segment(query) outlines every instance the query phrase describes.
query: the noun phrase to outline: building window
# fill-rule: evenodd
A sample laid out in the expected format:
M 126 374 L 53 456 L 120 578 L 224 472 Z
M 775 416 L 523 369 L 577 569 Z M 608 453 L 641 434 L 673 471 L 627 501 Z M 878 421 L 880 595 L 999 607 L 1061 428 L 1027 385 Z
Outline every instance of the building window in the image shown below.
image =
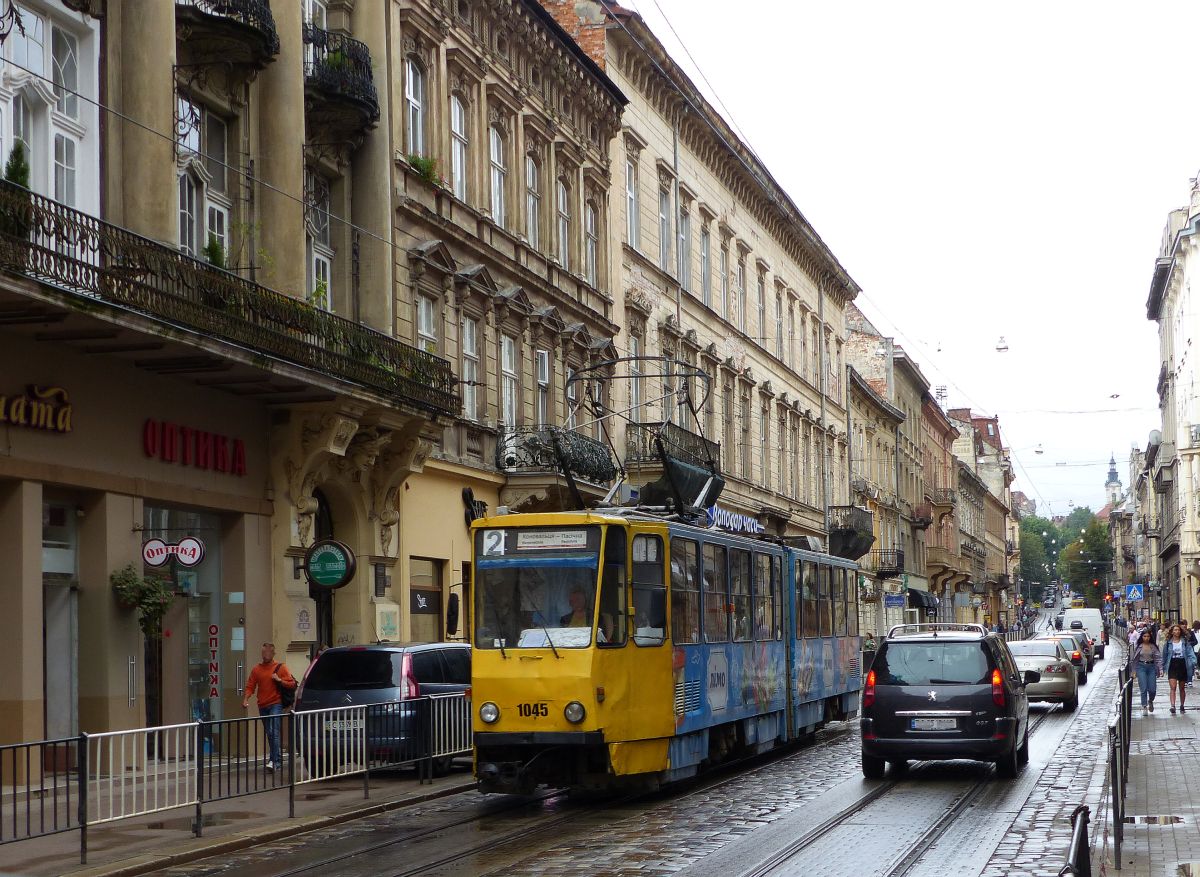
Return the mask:
M 451 170 L 453 191 L 456 197 L 463 201 L 467 199 L 469 171 L 467 121 L 466 108 L 462 99 L 457 95 L 452 95 L 450 99 L 451 121 Z
M 443 589 L 442 572 L 444 564 L 443 560 L 410 557 L 410 591 L 412 595 L 410 617 L 412 637 L 419 642 L 437 642 L 443 639 L 441 602 Z M 421 661 L 419 652 L 414 655 L 414 661 Z M 420 674 L 422 669 L 418 664 L 415 671 Z M 431 657 L 437 657 L 431 652 L 425 652 Z
M 68 206 L 76 206 L 76 141 L 61 134 L 56 134 L 54 144 L 54 199 Z
M 407 148 L 410 154 L 423 155 L 425 151 L 424 130 L 424 73 L 414 59 L 408 58 L 405 63 L 406 80 L 405 85 L 405 96 L 408 130 Z
M 597 210 L 593 202 L 589 201 L 585 206 L 584 211 L 585 223 L 584 260 L 585 278 L 589 284 L 594 287 L 598 286 L 598 217 Z
M 683 289 L 690 291 L 692 284 L 690 226 L 690 213 L 685 211 L 681 213 L 679 220 L 678 235 L 678 263 L 679 281 Z
M 78 97 L 75 93 L 78 89 L 78 42 L 75 36 L 55 27 L 52 34 L 53 80 L 57 111 L 73 119 L 78 118 Z
M 769 410 L 764 406 L 760 411 L 759 428 L 759 461 L 761 484 L 769 489 L 770 485 L 769 457 L 767 452 L 769 433 Z
M 472 420 L 478 420 L 478 386 L 480 374 L 480 365 L 478 345 L 478 323 L 474 318 L 464 317 L 462 321 L 462 390 L 464 407 L 463 412 L 465 417 Z
M 193 176 L 186 172 L 179 176 L 179 248 L 186 255 L 194 257 L 197 253 L 197 188 Z
M 747 312 L 746 301 L 747 297 L 746 278 L 746 267 L 744 258 L 739 260 L 736 270 L 736 293 L 738 301 L 737 306 L 737 312 L 738 328 L 744 333 L 746 330 L 746 322 Z
M 786 414 L 781 414 L 778 423 L 777 454 L 777 474 L 780 492 L 786 495 L 790 495 L 788 481 L 789 471 L 787 465 L 787 438 L 788 440 Z
M 506 226 L 505 191 L 507 169 L 505 157 L 505 146 L 504 137 L 499 128 L 492 125 L 489 130 L 490 148 L 490 177 L 491 207 L 492 217 L 495 222 L 502 227 Z
M 571 222 L 570 203 L 570 189 L 564 180 L 558 179 L 556 186 L 556 228 L 557 234 L 556 245 L 558 262 L 566 269 L 570 270 L 570 226 Z
M 210 201 L 207 211 L 207 230 L 209 239 L 214 240 L 221 248 L 222 252 L 228 252 L 229 246 L 229 237 L 228 233 L 229 217 L 228 209 Z
M 630 420 L 636 423 L 642 422 L 642 365 L 639 357 L 643 355 L 642 351 L 641 338 L 636 335 L 631 335 L 629 341 L 629 355 L 631 359 L 629 363 L 630 383 Z
M 551 423 L 550 398 L 550 383 L 551 359 L 549 350 L 538 349 L 536 353 L 537 373 L 537 425 L 543 426 Z
M 787 341 L 785 349 L 785 364 L 790 366 L 794 358 L 794 347 L 796 334 L 795 315 L 795 309 L 794 302 L 789 299 L 788 306 L 788 320 Z
M 707 387 L 706 397 L 704 405 L 705 409 L 705 436 L 711 440 L 717 435 L 716 428 L 716 410 L 717 386 L 715 373 L 710 372 Z
M 576 372 L 573 368 L 568 367 L 566 371 L 566 394 L 567 409 L 566 428 L 574 431 L 577 427 L 577 421 L 576 412 L 578 403 L 577 392 L 577 383 L 573 380 Z
M 540 167 L 535 157 L 527 154 L 525 162 L 526 204 L 526 234 L 529 245 L 536 250 L 540 249 L 541 188 L 540 183 Z
M 513 336 L 503 335 L 501 341 L 502 401 L 502 416 L 504 424 L 508 426 L 515 426 L 518 422 L 519 387 L 517 353 L 517 341 Z
M 40 17 L 22 8 L 21 13 L 21 28 L 14 28 L 10 36 L 12 48 L 12 60 L 18 65 L 39 74 L 43 72 L 45 67 L 44 32 L 45 24 Z
M 32 129 L 32 112 L 28 103 L 22 95 L 18 94 L 13 99 L 12 119 L 14 143 L 19 140 L 24 146 L 27 158 L 32 167 L 34 157 L 31 149 Z
M 752 481 L 752 439 L 751 435 L 752 421 L 752 414 L 750 394 L 748 390 L 743 390 L 741 402 L 741 419 L 740 468 L 740 475 L 747 481 Z
M 438 352 L 437 312 L 437 304 L 435 300 L 427 296 L 417 295 L 417 324 L 418 346 L 424 351 L 435 354 Z
M 776 356 L 782 360 L 784 359 L 784 331 L 782 293 L 777 292 L 775 303 L 775 347 Z
M 633 160 L 627 158 L 625 175 L 627 228 L 626 233 L 627 243 L 635 249 L 640 249 L 640 229 L 638 179 L 637 166 Z
M 307 290 L 310 303 L 327 310 L 332 310 L 333 293 L 332 268 L 333 259 L 331 217 L 331 194 L 329 180 L 309 170 L 306 174 L 306 194 L 308 206 L 305 214 L 307 245 L 309 259 L 308 286 Z
M 660 268 L 665 272 L 669 272 L 671 268 L 670 260 L 671 252 L 671 204 L 670 194 L 667 189 L 660 189 L 659 198 Z
M 762 346 L 766 348 L 768 339 L 766 317 L 766 278 L 764 273 L 760 272 L 758 276 L 757 287 L 757 306 L 758 330 Z
M 729 272 L 728 267 L 729 253 L 728 244 L 723 244 L 720 251 L 719 260 L 720 288 L 720 312 L 724 318 L 729 319 L 732 314 L 729 301 Z
M 705 306 L 711 308 L 712 302 L 711 266 L 710 262 L 711 254 L 710 250 L 711 242 L 710 230 L 706 227 L 701 230 L 700 241 L 700 262 L 702 290 L 702 301 Z

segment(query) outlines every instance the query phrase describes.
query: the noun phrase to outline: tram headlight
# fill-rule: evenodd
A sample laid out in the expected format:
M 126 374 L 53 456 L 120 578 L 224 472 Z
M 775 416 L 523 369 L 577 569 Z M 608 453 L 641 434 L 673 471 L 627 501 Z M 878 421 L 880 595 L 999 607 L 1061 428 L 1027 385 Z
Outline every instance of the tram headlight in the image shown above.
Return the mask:
M 577 724 L 584 720 L 586 713 L 584 706 L 579 701 L 571 701 L 564 707 L 564 716 L 569 722 Z
M 479 708 L 479 716 L 484 723 L 490 724 L 494 723 L 499 719 L 500 711 L 497 705 L 492 702 L 486 702 Z

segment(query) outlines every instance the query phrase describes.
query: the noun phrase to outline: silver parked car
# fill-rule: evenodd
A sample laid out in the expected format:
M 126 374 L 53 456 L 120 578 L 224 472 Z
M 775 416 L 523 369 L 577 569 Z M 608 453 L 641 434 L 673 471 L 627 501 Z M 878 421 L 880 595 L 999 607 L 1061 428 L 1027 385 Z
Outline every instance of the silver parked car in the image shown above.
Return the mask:
M 1032 670 L 1040 673 L 1040 681 L 1026 686 L 1026 692 L 1031 702 L 1046 701 L 1063 704 L 1064 712 L 1074 712 L 1078 706 L 1078 675 L 1069 653 L 1060 639 L 1036 639 L 1010 642 L 1009 647 L 1020 671 Z

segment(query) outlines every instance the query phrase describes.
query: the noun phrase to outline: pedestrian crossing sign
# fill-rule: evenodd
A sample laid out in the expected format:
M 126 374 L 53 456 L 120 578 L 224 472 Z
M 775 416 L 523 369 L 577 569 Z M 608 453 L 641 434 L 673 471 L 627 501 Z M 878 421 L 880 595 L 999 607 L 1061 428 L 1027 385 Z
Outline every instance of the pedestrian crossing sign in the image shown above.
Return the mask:
M 1126 588 L 1125 598 L 1127 602 L 1139 601 L 1143 600 L 1143 585 L 1139 584 L 1128 584 Z

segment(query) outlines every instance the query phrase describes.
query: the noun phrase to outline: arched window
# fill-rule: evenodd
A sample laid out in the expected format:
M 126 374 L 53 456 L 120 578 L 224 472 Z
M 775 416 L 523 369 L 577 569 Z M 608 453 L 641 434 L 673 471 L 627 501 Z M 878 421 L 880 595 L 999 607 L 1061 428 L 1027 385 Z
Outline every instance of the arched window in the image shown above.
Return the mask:
M 584 210 L 584 228 L 585 232 L 584 251 L 584 269 L 587 282 L 594 287 L 598 285 L 598 211 L 593 201 L 587 201 Z
M 405 96 L 407 111 L 407 146 L 409 154 L 423 155 L 425 150 L 424 139 L 424 73 L 415 60 L 409 57 L 405 63 L 406 78 L 405 87 Z
M 468 136 L 466 107 L 461 97 L 455 94 L 450 97 L 452 147 L 451 162 L 452 185 L 455 196 L 465 201 L 467 197 L 468 157 Z
M 559 262 L 565 268 L 570 269 L 570 234 L 571 230 L 570 189 L 564 180 L 558 179 L 556 189 L 557 236 L 556 245 L 556 254 Z
M 541 169 L 536 157 L 531 154 L 526 156 L 525 163 L 526 209 L 526 234 L 529 245 L 534 249 L 540 249 L 541 193 Z
M 493 124 L 489 129 L 490 155 L 490 186 L 491 200 L 490 204 L 493 220 L 502 227 L 506 226 L 505 191 L 507 168 L 505 154 L 505 138 L 500 128 Z

